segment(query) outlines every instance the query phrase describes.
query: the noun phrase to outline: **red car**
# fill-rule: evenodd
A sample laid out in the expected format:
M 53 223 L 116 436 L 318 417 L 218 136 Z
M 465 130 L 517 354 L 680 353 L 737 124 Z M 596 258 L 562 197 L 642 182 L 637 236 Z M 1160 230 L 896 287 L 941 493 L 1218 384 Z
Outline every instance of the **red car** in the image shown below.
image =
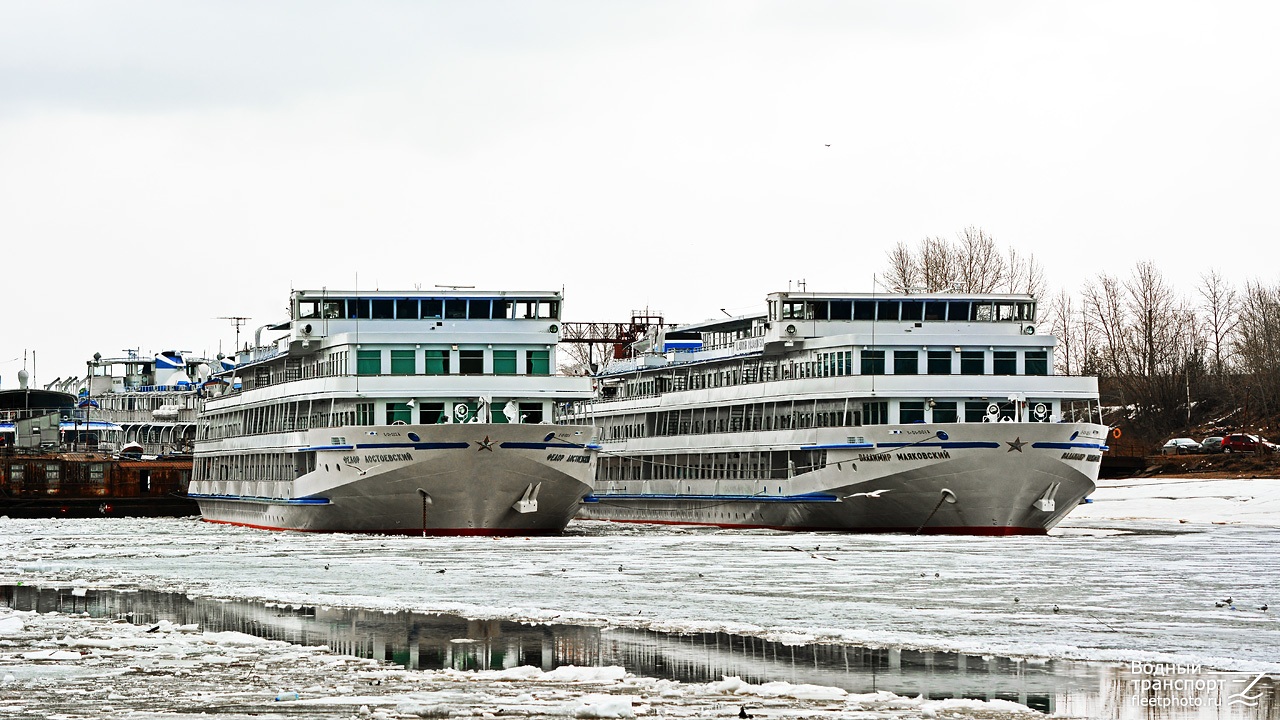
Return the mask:
M 1276 445 L 1265 439 L 1251 434 L 1232 434 L 1225 437 L 1221 445 L 1222 452 L 1228 453 L 1237 452 L 1272 452 L 1276 451 Z

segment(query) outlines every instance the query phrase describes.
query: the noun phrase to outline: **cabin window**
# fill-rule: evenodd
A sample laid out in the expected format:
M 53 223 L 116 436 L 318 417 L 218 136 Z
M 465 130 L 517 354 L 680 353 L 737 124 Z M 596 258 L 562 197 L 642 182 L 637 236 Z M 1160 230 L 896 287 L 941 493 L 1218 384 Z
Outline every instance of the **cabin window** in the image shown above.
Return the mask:
M 995 309 L 996 313 L 995 318 L 998 321 L 1005 322 L 1017 320 L 1016 313 L 1016 305 L 1011 302 L 1001 302 L 995 304 Z
M 559 315 L 559 301 L 543 301 L 539 303 L 539 317 L 547 319 L 558 319 Z
M 100 484 L 104 483 L 106 472 L 106 465 L 103 463 L 91 463 L 89 466 L 89 473 L 88 477 L 90 482 Z
M 901 321 L 919 321 L 923 319 L 924 305 L 923 301 L 902 301 Z
M 395 307 L 395 301 L 388 299 L 374 299 L 371 303 L 372 307 L 371 314 L 371 319 L 394 319 Z
M 439 299 L 423 299 L 421 302 L 421 318 L 426 319 L 439 319 L 443 317 L 443 301 Z
M 987 407 L 989 403 L 985 401 L 970 401 L 965 403 L 965 413 L 964 422 L 983 422 L 987 412 Z
M 377 375 L 383 373 L 383 351 L 379 350 L 356 350 L 356 375 Z
M 459 353 L 459 373 L 466 375 L 476 375 L 483 374 L 484 370 L 484 350 L 461 350 Z
M 381 373 L 381 350 L 357 350 L 357 375 L 377 375 Z
M 918 374 L 918 352 L 914 350 L 908 351 L 894 351 L 894 374 L 903 375 L 913 375 Z
M 388 402 L 386 406 L 386 418 L 387 424 L 394 424 L 398 422 L 408 424 L 412 422 L 412 411 L 407 403 L 393 402 Z
M 550 375 L 550 351 L 546 350 L 529 350 L 526 354 L 526 374 L 531 375 Z
M 345 300 L 327 300 L 323 301 L 323 317 L 326 319 L 336 319 L 345 317 Z
M 947 375 L 951 374 L 952 357 L 951 352 L 945 350 L 941 351 L 929 350 L 927 353 L 927 372 L 931 375 Z
M 862 403 L 862 411 L 864 423 L 868 425 L 885 424 L 889 423 L 888 414 L 888 401 L 877 401 L 875 402 L 866 402 Z
M 805 319 L 805 303 L 802 301 L 785 301 L 783 304 L 783 319 Z
M 985 374 L 985 353 L 982 351 L 961 351 L 961 375 L 980 375 Z
M 816 320 L 824 320 L 829 319 L 829 307 L 827 301 L 809 301 L 807 304 L 806 314 L 808 318 Z
M 514 375 L 517 371 L 517 351 L 513 350 L 495 350 L 493 353 L 493 360 L 494 374 L 505 375 Z
M 940 401 L 934 403 L 932 414 L 932 422 L 937 423 L 954 423 L 958 421 L 957 403 L 952 401 Z
M 347 304 L 349 318 L 356 319 L 371 319 L 371 304 L 369 299 L 350 299 Z
M 400 299 L 395 301 L 395 313 L 397 319 L 419 319 L 419 301 L 416 299 Z
M 410 349 L 402 350 L 393 350 L 390 351 L 391 374 L 396 375 L 411 375 L 415 373 L 415 351 Z
M 853 320 L 875 320 L 876 302 L 868 300 L 859 300 L 854 302 L 853 307 Z
M 374 403 L 370 402 L 366 403 L 356 403 L 356 425 L 374 425 Z
M 884 321 L 897 321 L 899 317 L 901 301 L 878 301 L 877 319 Z
M 10 467 L 9 479 L 12 481 L 22 481 L 24 478 L 25 466 L 16 464 L 12 464 Z
M 1047 351 L 1026 351 L 1024 362 L 1026 375 L 1048 375 L 1048 368 Z
M 320 316 L 320 305 L 318 301 L 300 301 L 298 307 L 298 319 L 318 319 Z
M 1035 319 L 1035 303 L 1027 302 L 1017 303 L 1017 319 L 1026 322 L 1033 322 Z
M 487 299 L 482 300 L 476 299 L 468 300 L 468 317 L 472 319 L 491 319 L 491 301 Z
M 419 403 L 419 424 L 437 424 L 443 422 L 445 418 L 445 407 L 444 403 L 438 402 L 433 403 Z
M 466 319 L 467 315 L 467 300 L 463 299 L 446 299 L 444 302 L 444 315 L 446 319 Z
M 834 300 L 830 302 L 830 319 L 835 320 L 848 320 L 852 319 L 852 309 L 853 305 L 852 301 L 846 300 Z
M 994 318 L 994 312 L 992 304 L 988 303 L 978 303 L 976 302 L 971 304 L 971 320 L 981 322 L 991 322 Z
M 425 351 L 425 375 L 445 375 L 450 374 L 450 351 L 443 349 L 430 349 Z
M 863 350 L 861 353 L 861 374 L 866 375 L 877 375 L 885 373 L 885 351 L 879 350 Z
M 971 303 L 967 301 L 948 301 L 948 320 L 952 322 L 961 322 L 970 321 Z
M 1016 351 L 995 351 L 993 354 L 993 374 L 998 375 L 1015 375 L 1017 372 L 1017 355 Z
M 899 402 L 899 422 L 903 424 L 920 423 L 924 423 L 924 402 L 912 401 Z
M 514 303 L 509 300 L 492 300 L 492 319 L 512 319 L 514 315 Z
M 929 321 L 942 321 L 946 319 L 947 303 L 943 301 L 925 301 L 924 320 Z
M 60 479 L 60 465 L 56 463 L 47 463 L 45 466 L 45 478 L 46 482 L 51 488 L 57 485 Z
M 519 405 L 519 421 L 523 423 L 541 423 L 543 420 L 543 408 L 541 403 L 533 402 L 521 402 Z

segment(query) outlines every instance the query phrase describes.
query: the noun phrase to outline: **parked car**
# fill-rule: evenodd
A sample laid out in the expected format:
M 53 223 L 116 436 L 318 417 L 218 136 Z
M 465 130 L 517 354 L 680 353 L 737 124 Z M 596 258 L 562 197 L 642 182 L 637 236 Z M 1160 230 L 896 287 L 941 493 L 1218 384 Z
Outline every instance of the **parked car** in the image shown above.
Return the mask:
M 1198 453 L 1202 451 L 1202 447 L 1200 443 L 1191 438 L 1173 438 L 1165 443 L 1161 449 L 1161 455 L 1179 454 Z
M 1219 436 L 1210 436 L 1201 441 L 1202 451 L 1208 453 L 1218 453 L 1223 451 L 1222 445 L 1225 437 Z
M 1276 445 L 1265 439 L 1255 435 L 1239 433 L 1226 436 L 1222 443 L 1222 449 L 1224 453 L 1243 452 L 1272 452 L 1276 451 Z

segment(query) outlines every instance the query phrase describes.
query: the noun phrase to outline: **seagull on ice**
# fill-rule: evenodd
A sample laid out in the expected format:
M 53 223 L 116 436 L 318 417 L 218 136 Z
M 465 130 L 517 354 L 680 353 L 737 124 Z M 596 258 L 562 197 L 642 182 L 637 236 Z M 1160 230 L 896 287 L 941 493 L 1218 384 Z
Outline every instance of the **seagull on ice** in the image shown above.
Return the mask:
M 748 713 L 745 705 L 741 706 L 738 715 L 738 717 L 742 719 L 747 719 L 755 717 L 752 714 Z
M 855 497 L 862 497 L 879 498 L 884 493 L 890 491 L 890 489 L 880 489 L 872 491 L 855 493 L 844 496 L 847 499 Z
M 1264 604 L 1258 607 L 1257 609 L 1261 611 L 1267 611 L 1268 609 L 1268 604 L 1264 603 Z
M 1055 604 L 1052 611 L 1056 614 L 1060 612 L 1060 610 L 1059 606 Z

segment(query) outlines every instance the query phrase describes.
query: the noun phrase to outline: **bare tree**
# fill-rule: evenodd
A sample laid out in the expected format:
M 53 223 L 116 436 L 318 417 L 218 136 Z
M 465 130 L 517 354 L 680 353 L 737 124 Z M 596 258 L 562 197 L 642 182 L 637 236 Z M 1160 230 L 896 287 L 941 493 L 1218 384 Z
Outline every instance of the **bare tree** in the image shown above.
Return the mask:
M 888 252 L 889 266 L 884 275 L 886 286 L 894 292 L 906 292 L 916 285 L 918 276 L 916 258 L 905 242 L 900 241 Z
M 1045 280 L 1042 266 L 1036 261 L 1034 254 L 1029 254 L 1024 257 L 1014 248 L 1010 247 L 1006 263 L 1007 272 L 1006 281 L 1007 292 L 1028 294 L 1037 297 L 1043 294 L 1045 290 Z
M 916 264 L 920 281 L 927 291 L 936 292 L 950 289 L 956 282 L 956 253 L 952 243 L 940 237 L 926 237 L 920 242 Z
M 1200 307 L 1204 318 L 1208 351 L 1212 357 L 1212 373 L 1216 376 L 1222 376 L 1225 368 L 1231 357 L 1230 338 L 1238 323 L 1239 300 L 1236 291 L 1226 281 L 1218 270 L 1213 269 L 1201 276 L 1201 284 L 1197 290 L 1201 299 Z
M 1007 278 L 1007 269 L 1005 261 L 998 249 L 993 238 L 980 228 L 970 226 L 959 233 L 957 252 L 956 278 L 962 291 L 988 293 L 997 291 Z
M 1099 370 L 1115 377 L 1119 377 L 1128 373 L 1130 366 L 1127 350 L 1128 345 L 1126 320 L 1121 298 L 1121 284 L 1115 277 L 1102 273 L 1096 279 L 1086 284 L 1083 293 L 1083 307 L 1084 319 L 1100 343 L 1099 349 L 1103 364 Z
M 1133 322 L 1132 348 L 1133 370 L 1137 375 L 1153 375 L 1177 371 L 1185 357 L 1188 346 L 1183 337 L 1183 328 L 1194 327 L 1190 314 L 1152 262 L 1144 261 L 1135 266 L 1131 279 L 1124 284 L 1127 294 L 1127 310 Z

